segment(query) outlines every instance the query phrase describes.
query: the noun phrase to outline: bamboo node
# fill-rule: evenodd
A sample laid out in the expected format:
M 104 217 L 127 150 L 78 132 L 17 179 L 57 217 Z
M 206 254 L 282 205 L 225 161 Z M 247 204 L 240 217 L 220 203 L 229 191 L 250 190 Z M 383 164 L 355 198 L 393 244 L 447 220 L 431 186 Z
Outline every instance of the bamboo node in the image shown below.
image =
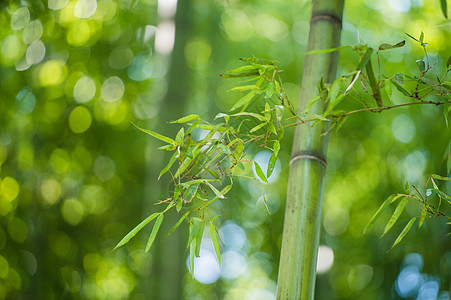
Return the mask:
M 289 165 L 291 166 L 295 161 L 303 159 L 307 159 L 316 161 L 322 164 L 325 168 L 327 167 L 327 163 L 326 159 L 321 156 L 320 154 L 312 152 L 301 152 L 292 156 L 291 161 L 290 159 Z

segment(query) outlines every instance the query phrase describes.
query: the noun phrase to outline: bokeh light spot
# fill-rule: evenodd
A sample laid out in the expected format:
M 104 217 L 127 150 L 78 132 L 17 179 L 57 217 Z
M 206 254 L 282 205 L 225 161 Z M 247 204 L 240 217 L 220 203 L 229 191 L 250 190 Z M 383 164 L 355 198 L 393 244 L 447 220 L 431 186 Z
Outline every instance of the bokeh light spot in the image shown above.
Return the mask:
M 4 257 L 0 255 L 0 278 L 6 278 L 7 275 L 9 270 L 9 266 L 8 262 Z
M 74 87 L 73 95 L 76 102 L 81 103 L 85 103 L 89 101 L 95 96 L 96 90 L 96 85 L 94 81 L 91 77 L 87 76 L 84 76 L 78 80 Z
M 95 0 L 80 0 L 75 4 L 74 11 L 74 15 L 79 18 L 88 18 L 92 16 L 95 12 L 97 8 L 97 1 Z
M 408 143 L 412 140 L 415 135 L 415 125 L 411 119 L 410 117 L 405 114 L 399 114 L 392 120 L 391 125 L 391 129 L 394 137 L 399 141 L 403 143 Z
M 36 104 L 36 98 L 32 92 L 27 88 L 24 88 L 17 94 L 16 98 L 18 110 L 18 112 L 24 115 L 30 114 L 30 113 L 34 111 Z
M 83 204 L 79 201 L 75 199 L 68 199 L 64 201 L 61 209 L 62 215 L 65 221 L 71 225 L 78 225 L 82 220 L 84 216 L 84 208 Z
M 78 106 L 72 110 L 69 116 L 69 126 L 71 130 L 75 133 L 82 133 L 89 129 L 91 125 L 92 121 L 92 117 L 90 112 L 89 111 L 89 110 L 82 106 Z
M 118 70 L 120 70 L 126 68 L 130 64 L 134 57 L 134 55 L 132 51 L 129 47 L 125 46 L 121 46 L 116 48 L 112 50 L 108 58 L 108 62 L 111 68 Z
M 21 60 L 24 50 L 24 49 L 23 45 L 19 39 L 14 35 L 9 35 L 5 37 L 4 37 L 1 43 L 1 49 L 0 53 L 1 61 L 4 65 L 14 65 L 20 58 Z
M 14 12 L 11 18 L 11 28 L 14 30 L 18 30 L 22 29 L 29 23 L 30 19 L 30 13 L 28 9 L 29 8 L 23 7 L 21 8 L 20 8 Z
M 43 64 L 40 70 L 39 75 L 39 79 L 42 86 L 53 86 L 61 84 L 65 79 L 67 75 L 67 68 L 64 62 L 60 60 L 49 60 Z
M 334 255 L 333 251 L 330 247 L 322 245 L 321 244 L 318 248 L 317 269 L 317 274 L 322 274 L 327 272 L 332 268 L 334 261 Z
M 26 52 L 26 60 L 28 64 L 36 64 L 40 62 L 44 59 L 46 51 L 45 45 L 44 44 L 41 40 L 37 40 L 32 43 L 28 48 Z
M 107 102 L 115 102 L 121 99 L 123 96 L 125 89 L 124 83 L 123 82 L 120 78 L 116 76 L 112 76 L 112 77 L 107 78 L 102 85 L 101 91 L 101 95 L 103 99 Z
M 360 264 L 351 269 L 351 270 L 348 275 L 348 284 L 351 290 L 358 291 L 363 289 L 371 282 L 374 273 L 372 267 L 369 266 L 364 264 Z
M 1 195 L 6 201 L 10 202 L 14 200 L 18 196 L 20 188 L 19 183 L 14 178 L 7 176 L 1 181 L 0 190 Z
M 41 189 L 40 187 L 41 194 L 45 203 L 49 205 L 53 205 L 53 204 L 57 203 L 61 195 L 61 188 L 59 182 L 51 178 L 48 178 L 43 180 L 41 184 Z
M 24 29 L 23 34 L 23 38 L 26 43 L 30 44 L 35 41 L 41 38 L 43 32 L 43 28 L 42 23 L 38 20 L 34 20 L 29 23 Z
M 92 31 L 87 21 L 80 21 L 78 22 L 74 22 L 71 26 L 67 33 L 67 42 L 72 45 L 77 46 L 81 46 L 87 44 L 87 43 L 91 37 Z
M 48 3 L 48 7 L 53 10 L 59 10 L 65 7 L 69 1 L 70 0 L 49 0 Z
M 114 174 L 115 176 L 116 169 L 114 161 L 108 157 L 104 156 L 99 156 L 94 163 L 94 172 L 99 179 L 103 181 L 107 181 L 113 178 Z

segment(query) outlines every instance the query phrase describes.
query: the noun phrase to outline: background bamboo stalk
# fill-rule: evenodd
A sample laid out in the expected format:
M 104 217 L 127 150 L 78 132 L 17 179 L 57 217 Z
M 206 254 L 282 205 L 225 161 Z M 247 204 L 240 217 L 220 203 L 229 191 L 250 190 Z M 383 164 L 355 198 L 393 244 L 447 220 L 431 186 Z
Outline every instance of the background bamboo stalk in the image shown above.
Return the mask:
M 280 263 L 279 267 L 277 299 L 313 299 L 315 287 L 316 266 L 320 229 L 322 199 L 328 140 L 328 135 L 321 135 L 328 130 L 329 124 L 324 121 L 315 126 L 301 125 L 296 126 L 290 168 Z M 313 2 L 307 51 L 339 47 L 340 41 L 341 25 L 344 1 L 317 0 Z M 338 59 L 338 52 L 311 55 L 305 60 L 298 113 L 302 112 L 312 98 L 318 95 L 318 83 L 321 77 L 325 83 L 330 83 L 335 79 Z M 310 112 L 320 114 L 325 110 L 325 104 L 318 100 Z

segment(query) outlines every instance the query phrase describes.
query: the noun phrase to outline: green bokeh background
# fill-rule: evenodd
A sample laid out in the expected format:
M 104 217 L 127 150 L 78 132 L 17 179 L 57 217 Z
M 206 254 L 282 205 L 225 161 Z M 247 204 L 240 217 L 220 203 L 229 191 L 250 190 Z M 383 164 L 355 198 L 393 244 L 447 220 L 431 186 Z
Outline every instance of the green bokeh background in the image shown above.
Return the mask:
M 279 258 L 292 130 L 286 131 L 281 150 L 279 178 L 268 186 L 252 180 L 238 180 L 226 199 L 214 205 L 213 211 L 221 216 L 218 223 L 238 225 L 238 235 L 246 237 L 240 248 L 234 249 L 224 244 L 224 251 L 233 250 L 242 260 L 244 269 L 231 269 L 236 276 L 222 276 L 212 284 L 203 284 L 190 277 L 185 262 L 186 228 L 170 238 L 161 232 L 151 253 L 143 253 L 149 228 L 145 229 L 126 246 L 112 252 L 119 240 L 146 216 L 163 208 L 153 205 L 168 196 L 168 179 L 156 180 L 165 156 L 156 148 L 162 145 L 132 127 L 130 121 L 171 136 L 178 130 L 167 122 L 192 112 L 211 120 L 219 111 L 227 111 L 241 95 L 227 91 L 238 81 L 221 79 L 217 74 L 241 65 L 238 58 L 255 56 L 278 60 L 288 97 L 295 105 L 299 95 L 311 4 L 307 1 L 269 0 L 180 0 L 175 13 L 169 0 L 63 0 L 31 1 L 2 1 L 0 10 L 0 299 L 274 299 Z M 451 136 L 443 117 L 443 107 L 417 105 L 377 114 L 365 113 L 351 116 L 340 130 L 331 132 L 320 244 L 333 249 L 334 261 L 331 270 L 317 276 L 317 299 L 397 299 L 401 297 L 397 280 L 399 273 L 411 263 L 412 257 L 421 258 L 417 289 L 405 298 L 414 299 L 426 282 L 437 282 L 437 293 L 446 299 L 451 286 L 451 244 L 445 219 L 428 219 L 419 231 L 415 225 L 399 246 L 387 251 L 408 220 L 421 212 L 421 204 L 410 201 L 398 224 L 383 239 L 379 237 L 394 207 L 383 214 L 366 236 L 361 236 L 365 224 L 388 195 L 403 191 L 406 180 L 423 190 L 428 176 L 433 173 L 447 176 L 446 156 Z M 383 43 L 396 43 L 407 38 L 405 32 L 418 36 L 422 30 L 428 45 L 430 61 L 436 63 L 430 74 L 443 76 L 447 59 L 451 54 L 451 23 L 443 17 L 438 0 L 360 1 L 350 0 L 345 3 L 342 45 L 366 43 L 373 47 Z M 422 47 L 408 39 L 405 47 L 381 53 L 381 73 L 391 76 L 395 73 L 417 74 L 416 60 L 423 58 Z M 339 75 L 353 71 L 359 58 L 349 49 L 340 53 Z M 399 103 L 407 101 L 398 91 L 393 91 L 392 102 Z M 268 214 L 261 198 L 264 191 L 271 214 Z M 343 107 L 349 110 L 358 106 L 350 99 Z M 248 149 L 248 155 L 256 155 L 259 149 Z M 450 193 L 451 187 L 443 183 L 441 189 Z M 175 42 L 172 49 L 170 40 L 175 29 Z

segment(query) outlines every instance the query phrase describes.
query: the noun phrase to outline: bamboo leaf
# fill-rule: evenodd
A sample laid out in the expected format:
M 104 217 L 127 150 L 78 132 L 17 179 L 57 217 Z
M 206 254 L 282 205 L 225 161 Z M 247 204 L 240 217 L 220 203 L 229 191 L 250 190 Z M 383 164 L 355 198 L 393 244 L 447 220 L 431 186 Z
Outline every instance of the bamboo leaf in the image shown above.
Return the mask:
M 161 176 L 167 172 L 171 167 L 177 159 L 178 154 L 179 153 L 175 152 L 174 153 L 170 159 L 168 163 L 162 170 L 159 174 L 158 179 L 159 180 Z
M 214 249 L 219 263 L 221 266 L 221 254 L 219 245 L 219 241 L 215 226 L 214 227 L 213 223 L 210 223 L 209 229 L 210 231 L 210 235 L 213 243 Z
M 424 61 L 420 59 L 421 60 L 416 60 L 416 63 L 418 67 L 420 72 L 423 73 L 425 71 L 426 67 L 425 63 Z
M 200 119 L 200 117 L 196 114 L 191 114 L 181 118 L 174 121 L 168 122 L 172 124 L 175 123 L 185 123 L 191 121 Z
M 384 208 L 390 204 L 392 200 L 395 196 L 396 195 L 392 194 L 383 202 L 375 213 L 365 227 L 363 231 L 364 236 L 365 235 L 368 229 L 375 221 Z
M 256 92 L 252 91 L 250 92 L 240 99 L 234 104 L 230 110 L 231 111 L 232 111 L 244 106 L 244 107 L 247 106 L 252 99 Z
M 239 67 L 231 70 L 226 71 L 226 74 L 235 73 L 241 73 L 247 71 L 258 71 L 259 67 L 259 66 L 250 65 L 246 65 L 246 66 Z
M 376 102 L 379 108 L 383 106 L 382 97 L 380 91 L 379 83 L 378 82 L 376 78 L 371 59 L 370 55 L 368 62 L 365 67 L 369 83 L 372 90 L 372 95 Z
M 236 162 L 240 161 L 240 160 L 243 155 L 244 149 L 244 145 L 243 141 L 240 140 L 237 144 L 235 149 L 233 153 L 233 155 L 235 159 Z
M 451 202 L 451 195 L 448 194 L 438 189 L 432 189 L 430 190 L 434 192 L 438 195 L 444 198 L 449 202 Z
M 269 131 L 276 135 L 278 135 L 274 125 L 272 124 L 274 123 L 267 123 Z
M 391 229 L 396 222 L 403 211 L 408 201 L 408 197 L 404 197 L 398 204 L 391 218 L 388 222 L 386 226 L 382 235 L 383 236 Z
M 190 185 L 198 184 L 201 183 L 212 182 L 216 182 L 219 180 L 217 179 L 196 179 L 194 180 L 193 180 L 185 182 L 185 184 Z
M 275 141 L 273 145 L 273 148 L 275 156 L 279 156 L 278 155 L 280 148 L 280 143 L 279 141 Z
M 197 236 L 199 229 L 200 231 L 201 224 L 203 221 L 204 220 L 194 217 L 192 218 L 191 219 L 192 224 L 191 222 L 189 229 L 189 237 L 187 247 L 191 245 L 191 243 L 195 238 Z
M 343 50 L 349 48 L 351 48 L 351 46 L 340 46 L 342 47 L 335 48 L 323 49 L 310 51 L 305 53 L 305 55 L 317 54 L 328 53 Z
M 219 181 L 220 177 L 217 172 L 214 171 L 210 169 L 204 167 L 205 170 L 216 179 L 218 179 Z
M 182 127 L 177 134 L 175 140 L 176 145 L 181 145 L 184 139 L 185 135 L 184 128 Z
M 159 150 L 170 151 L 174 150 L 176 149 L 176 145 L 172 144 L 167 144 L 169 145 L 165 145 L 158 148 Z
M 447 61 L 446 64 L 448 70 L 451 65 L 451 56 L 450 56 Z
M 257 162 L 253 161 L 255 169 L 257 175 L 263 182 L 268 183 L 267 179 L 264 174 L 261 168 L 258 164 Z
M 175 144 L 175 141 L 170 138 L 157 133 L 147 129 L 141 128 L 133 123 L 131 124 L 135 126 L 135 127 L 143 132 L 152 136 L 162 141 L 166 142 L 170 144 Z
M 418 42 L 421 42 L 415 38 L 411 35 L 405 32 L 406 35 L 412 39 Z
M 225 196 L 220 192 L 211 184 L 209 182 L 205 182 L 210 188 L 217 197 L 221 199 L 225 199 Z
M 269 161 L 268 166 L 267 173 L 266 177 L 268 178 L 272 175 L 275 165 L 277 161 L 277 157 L 274 152 L 272 154 Z
M 241 113 L 237 113 L 230 116 L 250 116 L 256 118 L 261 121 L 265 121 L 265 117 L 261 115 L 256 113 L 244 112 L 239 112 Z
M 150 250 L 152 245 L 159 230 L 162 222 L 164 218 L 164 214 L 160 214 L 156 220 L 156 221 L 153 228 L 148 240 L 145 250 L 146 253 Z
M 201 226 L 197 234 L 194 242 L 196 243 L 196 247 L 195 256 L 198 257 L 200 256 L 200 252 L 202 239 L 205 226 L 205 222 L 203 222 L 202 221 Z
M 256 58 L 252 57 L 253 58 L 240 58 L 240 60 L 241 60 L 248 63 L 254 64 L 267 65 L 271 65 L 273 66 L 277 64 L 277 61 L 264 59 L 260 58 Z
M 252 133 L 260 129 L 266 125 L 266 123 L 262 123 L 252 128 L 249 132 Z
M 448 106 L 449 108 L 449 103 L 447 99 L 445 99 L 444 103 L 444 107 L 443 111 L 445 120 L 446 127 L 448 127 L 448 117 L 449 111 Z
M 255 90 L 259 90 L 259 87 L 256 85 L 242 85 L 244 86 L 240 86 L 229 89 L 229 91 L 242 91 Z
M 410 220 L 399 235 L 393 244 L 391 248 L 395 247 L 405 236 L 408 232 L 414 223 L 416 219 L 415 217 L 413 218 L 410 219 Z
M 193 240 L 189 245 L 190 251 L 189 249 L 189 254 L 190 272 L 193 276 L 194 274 L 194 258 L 196 251 L 196 246 L 197 244 L 195 240 Z
M 190 127 L 186 132 L 186 134 L 189 134 L 193 129 L 197 127 L 200 122 L 200 119 L 197 119 Z
M 183 220 L 187 218 L 187 215 L 191 212 L 186 212 L 177 222 L 169 231 L 167 234 L 168 236 L 174 232 L 180 225 L 183 221 Z
M 161 213 L 154 213 L 152 214 L 140 223 L 134 228 L 115 246 L 113 250 L 114 250 L 124 245 L 129 242 L 131 238 L 132 238 L 145 226 L 160 214 Z
M 427 207 L 428 206 L 424 205 L 420 216 L 419 227 L 420 229 L 426 217 L 427 213 L 428 209 L 427 211 Z
M 388 50 L 391 49 L 403 47 L 405 44 L 405 40 L 402 41 L 393 45 L 384 43 L 379 46 L 378 51 Z
M 451 181 L 451 178 L 449 177 L 445 177 L 435 174 L 434 174 L 430 176 L 434 179 L 436 179 L 444 181 Z
M 391 80 L 391 81 L 396 88 L 396 89 L 402 93 L 406 96 L 410 97 L 411 96 L 409 92 L 402 87 L 396 80 Z

